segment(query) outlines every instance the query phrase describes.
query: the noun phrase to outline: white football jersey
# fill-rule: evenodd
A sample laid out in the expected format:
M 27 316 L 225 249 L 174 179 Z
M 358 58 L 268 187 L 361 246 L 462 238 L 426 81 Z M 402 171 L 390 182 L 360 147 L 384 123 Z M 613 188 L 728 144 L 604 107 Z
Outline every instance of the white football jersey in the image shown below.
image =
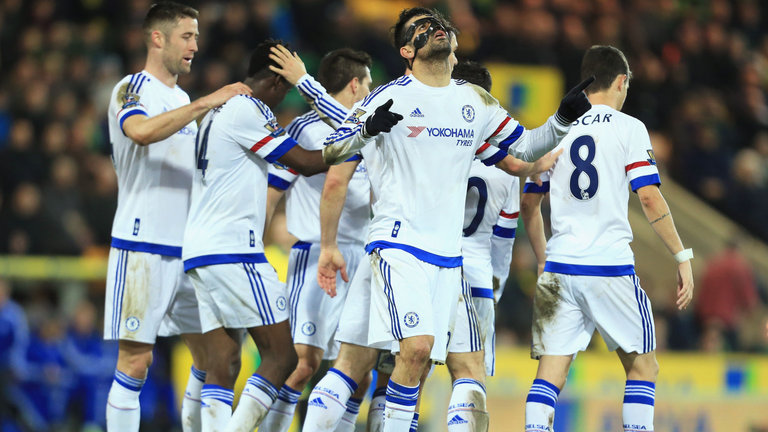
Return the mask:
M 112 246 L 123 249 L 180 257 L 185 224 L 189 207 L 189 198 L 194 168 L 194 143 L 197 132 L 197 124 L 193 121 L 167 139 L 145 146 L 139 146 L 124 134 L 122 127 L 125 120 L 130 116 L 137 115 L 152 117 L 188 104 L 190 100 L 187 94 L 177 86 L 170 88 L 146 71 L 124 77 L 113 89 L 108 110 L 108 126 L 113 159 L 118 181 L 118 205 L 112 227 Z
M 634 256 L 629 244 L 633 238 L 628 218 L 629 187 L 634 191 L 643 186 L 661 184 L 647 129 L 641 121 L 605 105 L 595 105 L 573 124 L 570 131 L 560 144 L 564 151 L 551 171 L 542 175 L 543 186 L 527 183 L 524 192 L 535 193 L 550 192 L 552 238 L 547 242 L 545 271 L 558 273 L 599 276 L 617 276 L 634 274 Z
M 461 229 L 463 222 L 463 210 L 470 167 L 475 156 L 491 166 L 504 157 L 507 151 L 521 154 L 555 146 L 559 131 L 548 123 L 550 140 L 534 140 L 525 138 L 530 135 L 482 88 L 462 81 L 451 80 L 446 87 L 433 87 L 425 85 L 412 76 L 404 76 L 375 90 L 352 109 L 352 113 L 337 131 L 328 138 L 324 152 L 340 148 L 339 157 L 360 148 L 364 159 L 368 160 L 369 146 L 378 154 L 376 164 L 367 164 L 372 189 L 376 198 L 366 248 L 369 252 L 376 248 L 397 248 L 407 251 L 420 260 L 444 267 L 461 266 Z M 395 102 L 390 110 L 405 117 L 390 132 L 371 137 L 363 136 L 362 126 L 374 110 L 391 99 Z
M 302 176 L 294 171 L 277 164 L 269 166 L 269 184 L 279 189 L 287 190 L 286 201 L 287 230 L 301 241 L 319 243 L 321 238 L 319 207 L 326 175 L 322 173 L 308 177 Z M 337 239 L 338 243 L 364 243 L 370 212 L 370 187 L 365 162 L 361 160 L 349 183 L 344 207 L 340 218 Z M 316 112 L 310 111 L 292 121 L 286 128 L 289 135 L 302 147 L 308 150 L 318 150 L 322 149 L 325 138 L 335 130 L 323 122 Z M 359 160 L 359 155 L 352 160 Z
M 494 276 L 506 278 L 511 260 L 519 213 L 520 189 L 518 177 L 513 176 L 495 167 L 489 167 L 476 160 L 472 164 L 468 181 L 464 215 L 464 223 L 462 245 L 462 252 L 464 260 L 464 276 L 471 285 L 473 297 L 494 298 L 492 278 Z M 494 267 L 494 260 L 499 260 L 498 264 Z M 494 244 L 501 246 L 497 251 Z
M 262 236 L 264 228 L 268 167 L 297 144 L 280 126 L 270 109 L 258 99 L 243 94 L 232 98 L 224 105 L 209 112 L 203 119 L 196 145 L 197 158 L 193 184 L 191 206 L 184 238 L 183 256 L 185 271 L 200 266 L 215 264 L 243 262 L 265 262 Z

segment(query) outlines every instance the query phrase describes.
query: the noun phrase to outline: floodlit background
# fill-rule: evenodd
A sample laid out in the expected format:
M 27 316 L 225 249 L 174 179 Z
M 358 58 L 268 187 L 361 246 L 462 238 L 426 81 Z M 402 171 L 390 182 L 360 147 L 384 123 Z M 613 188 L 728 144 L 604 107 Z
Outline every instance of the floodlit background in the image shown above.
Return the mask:
M 200 10 L 200 48 L 190 73 L 178 81 L 193 99 L 243 77 L 250 48 L 268 36 L 283 39 L 299 52 L 312 74 L 324 52 L 345 46 L 366 50 L 374 59 L 373 84 L 382 84 L 402 74 L 403 64 L 388 41 L 388 31 L 401 8 L 417 5 L 439 8 L 460 28 L 458 58 L 480 60 L 492 70 L 495 96 L 524 124 L 535 128 L 554 111 L 564 90 L 577 83 L 581 55 L 591 44 L 612 44 L 626 52 L 634 76 L 624 111 L 642 120 L 648 127 L 662 177 L 662 186 L 685 244 L 695 249 L 696 304 L 680 314 L 674 308 L 674 262 L 648 225 L 634 197 L 629 204 L 638 273 L 654 305 L 661 371 L 657 391 L 656 430 L 677 432 L 768 431 L 768 342 L 766 338 L 768 257 L 768 3 L 760 0 L 446 0 L 442 1 L 368 0 L 254 0 L 246 1 L 188 1 Z M 117 191 L 109 151 L 106 112 L 110 90 L 124 75 L 142 70 L 145 54 L 140 25 L 151 1 L 75 0 L 0 0 L 0 430 L 100 430 L 104 424 L 104 406 L 116 359 L 116 345 L 101 340 L 106 260 Z M 537 364 L 528 358 L 532 296 L 536 275 L 535 261 L 521 224 L 507 288 L 497 311 L 497 376 L 488 380 L 491 431 L 522 431 L 524 400 Z M 589 351 L 579 355 L 556 410 L 558 431 L 619 431 L 624 376 L 617 359 L 597 337 Z M 142 394 L 142 431 L 179 431 L 178 404 L 191 360 L 177 339 L 158 341 L 155 361 Z M 442 431 L 449 384 L 445 368 L 438 368 L 426 392 L 421 430 Z M 285 231 L 284 215 L 277 214 L 267 237 L 269 259 L 283 275 L 293 238 Z M 276 112 L 282 125 L 308 109 L 293 91 Z M 258 360 L 254 347 L 244 351 L 243 374 L 249 374 Z

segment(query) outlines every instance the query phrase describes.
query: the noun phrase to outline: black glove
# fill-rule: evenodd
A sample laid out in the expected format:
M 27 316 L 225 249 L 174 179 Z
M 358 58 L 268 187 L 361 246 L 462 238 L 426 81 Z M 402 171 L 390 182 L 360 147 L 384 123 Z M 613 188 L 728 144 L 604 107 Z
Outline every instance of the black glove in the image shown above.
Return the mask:
M 394 102 L 391 98 L 388 101 L 376 108 L 373 114 L 366 119 L 364 127 L 364 133 L 369 136 L 375 136 L 382 132 L 390 132 L 393 126 L 403 119 L 402 115 L 389 111 Z
M 591 76 L 580 83 L 569 91 L 563 98 L 556 114 L 557 121 L 563 125 L 567 125 L 575 121 L 585 113 L 591 109 L 591 104 L 583 90 L 589 86 L 596 78 Z

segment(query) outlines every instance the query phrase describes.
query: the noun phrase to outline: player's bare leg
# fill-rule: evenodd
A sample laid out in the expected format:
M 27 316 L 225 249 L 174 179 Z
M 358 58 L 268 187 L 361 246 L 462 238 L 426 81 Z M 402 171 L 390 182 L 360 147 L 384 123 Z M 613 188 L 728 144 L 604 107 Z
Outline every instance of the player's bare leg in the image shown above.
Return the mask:
M 286 380 L 279 393 L 278 398 L 271 407 L 261 426 L 264 430 L 268 430 L 272 432 L 286 432 L 290 427 L 298 400 L 304 388 L 318 369 L 322 360 L 324 351 L 323 349 L 311 345 L 294 343 L 294 346 L 299 359 L 296 368 Z
M 232 414 L 232 407 L 234 396 L 234 385 L 240 369 L 240 359 L 242 335 L 242 331 L 221 328 L 217 328 L 202 335 L 201 339 L 205 348 L 206 376 L 201 392 L 201 407 L 200 414 L 202 431 L 210 432 L 221 431 Z
M 304 430 L 309 431 L 326 432 L 335 431 L 348 408 L 348 402 L 356 392 L 360 390 L 361 384 L 365 377 L 375 365 L 379 350 L 352 344 L 342 343 L 333 368 L 319 381 L 310 394 L 306 417 L 304 423 Z
M 484 350 L 472 352 L 449 353 L 446 360 L 446 364 L 450 372 L 453 384 L 453 389 L 447 413 L 448 431 L 475 431 L 484 432 L 488 430 L 489 418 L 486 406 L 485 377 Z
M 525 431 L 552 431 L 554 422 L 555 406 L 559 393 L 565 384 L 568 372 L 574 356 L 544 355 L 540 357 L 536 377 L 526 399 L 526 414 Z
M 655 397 L 655 384 L 659 370 L 659 366 L 655 356 L 655 351 L 643 354 L 625 352 L 619 348 L 617 352 L 627 375 L 623 404 L 623 420 L 624 430 L 654 430 L 653 425 Z
M 262 362 L 254 374 L 249 378 L 241 396 L 238 404 L 227 426 L 224 430 L 230 432 L 251 432 L 259 425 L 278 396 L 280 387 L 296 367 L 298 360 L 296 352 L 292 341 L 289 322 L 286 320 L 276 324 L 250 328 L 248 330 L 258 348 Z
M 140 413 L 139 395 L 146 378 L 148 369 L 152 362 L 152 353 L 153 345 L 120 339 L 117 364 L 114 378 L 108 395 L 106 415 L 108 430 L 117 431 L 139 431 Z
M 206 372 L 206 364 L 204 344 L 204 339 L 202 334 L 182 334 L 181 337 L 188 348 L 192 356 L 193 362 L 188 379 L 182 403 L 181 415 L 183 432 L 201 432 L 201 419 L 200 415 L 201 405 L 201 394 L 202 388 L 205 382 Z
M 400 351 L 396 356 L 396 363 L 387 388 L 387 400 L 384 415 L 384 432 L 405 432 L 409 430 L 413 419 L 419 392 L 419 386 L 422 375 L 429 370 L 431 349 L 434 343 L 434 337 L 429 335 L 421 335 L 400 339 Z

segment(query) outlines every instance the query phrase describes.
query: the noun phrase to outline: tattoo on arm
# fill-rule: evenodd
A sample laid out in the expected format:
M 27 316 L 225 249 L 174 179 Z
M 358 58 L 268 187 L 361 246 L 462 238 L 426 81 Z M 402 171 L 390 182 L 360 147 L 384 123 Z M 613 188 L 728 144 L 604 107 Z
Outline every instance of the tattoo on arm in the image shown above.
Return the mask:
M 670 213 L 669 212 L 662 215 L 658 218 L 650 222 L 651 226 L 652 225 L 660 221 L 670 215 Z

